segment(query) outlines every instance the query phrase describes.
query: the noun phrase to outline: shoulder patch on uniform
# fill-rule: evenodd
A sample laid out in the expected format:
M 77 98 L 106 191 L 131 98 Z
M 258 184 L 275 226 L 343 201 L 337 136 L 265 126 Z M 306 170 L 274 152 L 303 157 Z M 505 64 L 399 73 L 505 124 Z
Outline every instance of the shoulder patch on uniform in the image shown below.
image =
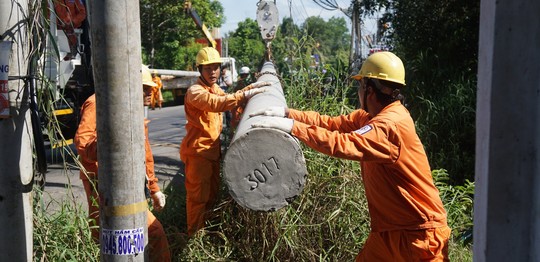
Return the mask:
M 354 131 L 354 132 L 359 134 L 362 135 L 372 130 L 374 128 L 370 125 L 366 125 L 364 126 L 359 129 Z

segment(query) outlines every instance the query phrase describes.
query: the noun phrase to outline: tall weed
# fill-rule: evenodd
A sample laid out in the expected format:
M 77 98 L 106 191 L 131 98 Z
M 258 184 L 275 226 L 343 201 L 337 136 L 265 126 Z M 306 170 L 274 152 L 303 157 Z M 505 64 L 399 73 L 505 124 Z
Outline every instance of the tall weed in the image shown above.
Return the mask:
M 185 193 L 182 174 L 177 175 L 164 191 L 168 195 L 167 204 L 164 211 L 156 214 L 163 225 L 167 234 L 173 256 L 173 261 L 353 261 L 370 232 L 370 219 L 358 162 L 339 159 L 324 155 L 302 145 L 308 171 L 308 175 L 303 192 L 288 206 L 274 212 L 256 212 L 240 207 L 227 193 L 223 187 L 221 197 L 204 229 L 191 238 L 186 237 Z M 91 240 L 86 215 L 66 204 L 58 213 L 48 214 L 37 207 L 34 224 L 36 229 L 34 240 L 35 257 L 47 261 L 69 260 L 84 261 L 94 261 L 99 255 L 99 250 Z M 285 94 L 290 107 L 305 110 L 313 110 L 330 115 L 346 114 L 355 109 L 356 88 L 330 69 L 325 73 L 304 71 L 284 80 Z M 472 225 L 472 194 L 475 185 L 471 183 L 460 186 L 453 186 L 448 183 L 449 176 L 445 170 L 434 170 L 433 175 L 448 212 L 449 225 L 454 229 L 449 249 L 451 261 L 472 261 L 471 247 L 463 237 Z
M 411 114 L 415 120 L 418 133 L 424 143 L 432 167 L 436 169 L 446 169 L 450 175 L 450 183 L 455 185 L 465 183 L 466 180 L 474 181 L 475 140 L 475 130 L 476 76 L 468 72 L 461 72 L 454 68 L 449 68 L 437 57 L 433 55 L 431 50 L 426 50 L 419 53 L 414 60 L 407 61 L 409 68 L 407 77 L 408 81 L 405 92 Z
M 37 188 L 34 189 L 35 196 L 34 201 L 33 228 L 34 226 L 33 237 L 34 261 L 99 261 L 99 250 L 98 246 L 92 239 L 87 215 L 83 208 L 72 199 L 62 200 L 60 203 L 53 199 L 48 203 L 44 203 L 42 192 Z M 58 207 L 56 211 L 50 211 L 49 206 L 54 205 Z

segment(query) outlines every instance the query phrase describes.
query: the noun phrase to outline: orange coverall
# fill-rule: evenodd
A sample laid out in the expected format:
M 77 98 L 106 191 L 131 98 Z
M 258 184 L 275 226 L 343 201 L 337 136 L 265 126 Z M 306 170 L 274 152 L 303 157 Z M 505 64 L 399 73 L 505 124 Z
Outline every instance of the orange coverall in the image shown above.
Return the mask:
M 242 90 L 232 94 L 227 94 L 216 84 L 210 87 L 205 85 L 199 78 L 197 83 L 189 88 L 185 96 L 185 110 L 187 122 L 186 127 L 187 135 L 183 138 L 180 150 L 180 156 L 185 165 L 185 184 L 187 195 L 186 200 L 188 235 L 192 235 L 204 226 L 208 211 L 211 209 L 216 200 L 219 189 L 221 146 L 219 137 L 222 130 L 223 119 L 222 112 L 233 109 L 246 100 Z
M 88 204 L 89 216 L 96 223 L 92 229 L 92 235 L 96 240 L 99 239 L 99 230 L 97 226 L 99 223 L 99 195 L 97 185 L 98 180 L 97 143 L 96 103 L 94 94 L 85 101 L 81 108 L 81 120 L 75 135 L 74 139 L 80 161 L 87 173 L 81 170 L 80 175 L 86 194 Z M 150 258 L 154 261 L 170 261 L 170 254 L 168 242 L 162 225 L 149 209 L 147 212 L 147 221 L 150 250 Z M 152 193 L 160 191 L 154 171 L 154 161 L 148 137 L 148 128 L 147 124 L 149 121 L 145 119 L 145 152 L 146 172 L 148 180 L 148 187 Z
M 408 111 L 400 102 L 396 101 L 387 106 L 372 119 L 365 110 L 357 110 L 348 115 L 334 117 L 324 116 L 314 112 L 304 112 L 290 109 L 288 117 L 295 120 L 291 133 L 310 147 L 325 154 L 346 159 L 361 161 L 362 174 L 371 221 L 371 232 L 362 251 L 357 255 L 356 261 L 448 261 L 447 243 L 451 231 L 447 225 L 447 215 L 437 189 L 434 185 L 428 160 L 421 142 L 416 133 L 414 123 Z
M 162 107 L 162 103 L 163 99 L 162 95 L 161 90 L 163 86 L 162 81 L 160 77 L 156 75 L 152 77 L 152 81 L 158 85 L 156 87 L 152 87 L 151 106 L 152 109 L 155 109 L 157 103 L 160 109 Z
M 74 32 L 74 28 L 79 28 L 82 26 L 82 22 L 86 19 L 86 9 L 83 3 L 79 0 L 55 0 L 54 7 L 55 5 L 55 11 L 58 18 L 57 21 L 57 28 L 63 30 L 68 38 L 69 44 L 72 49 L 76 46 L 77 42 L 77 38 Z

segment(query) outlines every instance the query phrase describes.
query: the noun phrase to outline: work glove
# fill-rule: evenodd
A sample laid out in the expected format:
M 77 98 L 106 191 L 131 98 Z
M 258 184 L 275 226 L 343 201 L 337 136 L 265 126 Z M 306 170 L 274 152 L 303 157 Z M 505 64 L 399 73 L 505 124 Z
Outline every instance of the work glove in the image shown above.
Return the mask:
M 267 108 L 259 110 L 254 112 L 249 115 L 251 117 L 260 115 L 265 116 L 285 117 L 286 117 L 286 108 L 284 107 L 276 106 L 272 106 Z
M 247 91 L 252 89 L 256 89 L 261 87 L 266 86 L 272 85 L 272 82 L 263 81 L 259 81 L 254 83 L 253 83 L 249 85 L 242 89 L 243 91 Z
M 266 88 L 255 88 L 253 89 L 249 89 L 251 90 L 244 91 L 244 95 L 246 99 L 250 99 L 252 97 L 256 95 L 267 91 Z
M 154 209 L 157 211 L 161 211 L 164 207 L 166 202 L 166 198 L 164 194 L 160 191 L 157 192 L 151 195 Z
M 285 132 L 290 134 L 294 123 L 294 120 L 289 118 L 283 118 L 274 117 L 270 118 L 262 119 L 261 120 L 257 122 L 252 124 L 252 127 L 269 128 L 277 129 Z

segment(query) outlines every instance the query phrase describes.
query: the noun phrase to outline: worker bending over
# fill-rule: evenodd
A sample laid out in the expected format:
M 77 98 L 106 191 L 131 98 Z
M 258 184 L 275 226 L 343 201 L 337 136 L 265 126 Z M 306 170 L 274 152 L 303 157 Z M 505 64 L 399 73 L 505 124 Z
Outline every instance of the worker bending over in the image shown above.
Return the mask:
M 378 52 L 368 57 L 357 75 L 352 77 L 360 82 L 358 93 L 362 108 L 347 115 L 333 117 L 322 115 L 316 112 L 306 112 L 280 107 L 272 107 L 251 114 L 255 115 L 277 116 L 259 121 L 252 126 L 257 127 L 277 128 L 293 135 L 313 149 L 328 155 L 361 162 L 361 169 L 371 221 L 371 231 L 361 251 L 356 257 L 356 261 L 448 261 L 448 241 L 451 231 L 447 224 L 447 215 L 437 189 L 434 184 L 428 160 L 421 142 L 416 132 L 414 123 L 408 111 L 401 103 L 403 97 L 400 92 L 405 85 L 405 71 L 402 61 L 391 52 Z
M 96 98 L 94 93 L 83 104 L 81 110 L 81 120 L 75 135 L 74 141 L 79 155 L 79 159 L 84 168 L 80 172 L 80 179 L 82 180 L 87 199 L 89 216 L 91 223 L 95 223 L 92 228 L 92 235 L 95 240 L 99 240 L 99 211 L 98 174 L 97 149 L 98 143 L 96 116 Z M 162 225 L 149 209 L 147 212 L 147 221 L 150 251 L 149 249 L 149 254 L 151 261 L 170 261 L 170 254 L 168 242 Z M 155 211 L 161 211 L 165 204 L 165 196 L 160 190 L 154 171 L 154 161 L 148 137 L 148 124 L 149 120 L 144 119 L 145 141 L 145 157 L 147 184 Z M 148 88 L 156 85 L 152 81 L 150 73 L 147 67 L 143 65 L 142 70 L 142 80 L 143 88 Z M 146 95 L 144 100 L 146 105 L 149 100 Z
M 227 94 L 216 84 L 220 75 L 221 57 L 217 50 L 211 47 L 204 47 L 197 53 L 196 64 L 200 74 L 197 83 L 187 90 L 184 107 L 187 121 L 186 128 L 187 133 L 183 139 L 180 150 L 180 155 L 185 167 L 185 182 L 188 235 L 191 236 L 203 227 L 209 211 L 213 207 L 219 191 L 221 146 L 219 137 L 222 130 L 223 119 L 222 112 L 233 109 L 257 94 L 266 91 L 260 87 L 270 85 L 270 82 L 258 82 L 232 94 Z

